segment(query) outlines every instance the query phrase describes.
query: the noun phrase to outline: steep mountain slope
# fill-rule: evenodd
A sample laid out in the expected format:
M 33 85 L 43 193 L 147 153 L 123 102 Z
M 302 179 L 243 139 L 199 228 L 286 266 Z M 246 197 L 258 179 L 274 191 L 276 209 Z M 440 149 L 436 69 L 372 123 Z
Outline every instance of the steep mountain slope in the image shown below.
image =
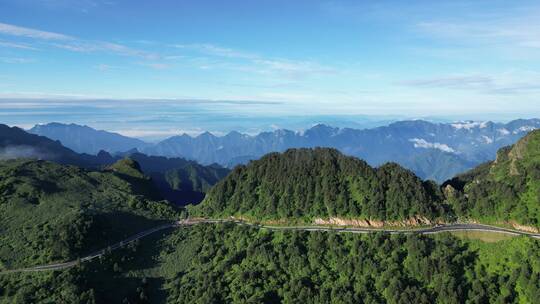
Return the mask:
M 110 171 L 89 171 L 73 166 L 65 166 L 45 161 L 19 160 L 0 161 L 0 240 L 0 267 L 12 268 L 23 267 L 73 259 L 148 228 L 156 226 L 164 220 L 173 219 L 177 214 L 174 208 L 165 201 L 152 201 L 142 194 L 152 191 L 153 184 L 133 167 L 126 171 L 128 163 L 115 164 Z
M 336 150 L 324 148 L 314 149 L 290 149 L 282 154 L 272 153 L 246 166 L 236 167 L 233 172 L 211 189 L 202 203 L 191 210 L 195 215 L 199 214 L 212 217 L 239 216 L 255 219 L 290 220 L 303 220 L 310 222 L 317 218 L 343 217 L 370 220 L 390 220 L 394 221 L 421 218 L 433 219 L 444 215 L 444 207 L 436 185 L 419 179 L 411 172 L 395 164 L 390 163 L 376 169 L 371 167 L 365 162 L 355 158 L 345 156 Z
M 135 148 L 141 148 L 147 146 L 148 144 L 140 140 L 128 137 L 115 133 L 100 130 L 96 130 L 87 126 L 83 126 L 74 124 L 49 123 L 34 126 L 29 132 L 38 135 L 45 136 L 51 139 L 60 141 L 65 146 L 79 153 L 96 154 L 102 150 L 110 153 L 126 151 Z
M 445 191 L 460 215 L 492 222 L 499 222 L 514 223 L 531 226 L 530 229 L 537 231 L 540 227 L 540 131 L 533 131 L 512 146 L 500 150 L 495 161 L 486 164 L 459 176 L 445 183 Z
M 295 132 L 287 130 L 277 130 L 273 132 L 265 132 L 252 136 L 232 132 L 222 137 L 215 136 L 207 132 L 195 137 L 184 135 L 172 137 L 157 144 L 143 149 L 146 154 L 173 157 L 179 156 L 195 160 L 203 164 L 215 163 L 232 166 L 258 158 L 270 152 L 282 152 L 289 148 L 312 147 L 333 147 L 345 154 L 365 159 L 371 166 L 378 166 L 386 162 L 396 162 L 412 170 L 423 178 L 434 178 L 440 182 L 452 177 L 456 171 L 447 159 L 452 159 L 452 163 L 458 162 L 457 168 L 469 169 L 483 162 L 494 159 L 498 149 L 514 143 L 529 131 L 540 127 L 540 119 L 518 120 L 506 124 L 489 122 L 467 122 L 447 124 L 426 122 L 419 120 L 398 122 L 382 127 L 361 130 L 346 128 L 334 128 L 323 125 L 317 125 L 303 132 Z M 427 152 L 440 154 L 425 161 L 421 156 Z

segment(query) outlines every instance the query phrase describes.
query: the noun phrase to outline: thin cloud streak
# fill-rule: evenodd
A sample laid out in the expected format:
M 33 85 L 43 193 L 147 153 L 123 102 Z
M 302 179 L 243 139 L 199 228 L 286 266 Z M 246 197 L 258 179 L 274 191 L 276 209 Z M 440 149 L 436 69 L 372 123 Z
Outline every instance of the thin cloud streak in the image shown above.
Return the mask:
M 23 37 L 39 39 L 48 40 L 71 40 L 75 38 L 63 34 L 38 30 L 4 23 L 0 23 L 0 33 L 7 35 Z
M 488 75 L 465 75 L 437 77 L 409 80 L 398 82 L 395 84 L 417 88 L 436 89 L 469 90 L 487 94 L 502 95 L 516 95 L 534 92 L 540 92 L 540 76 L 536 73 L 508 73 L 494 76 Z M 522 79 L 528 79 L 525 81 Z
M 327 67 L 315 62 L 275 58 L 267 58 L 257 54 L 211 44 L 206 43 L 202 44 L 176 44 L 172 46 L 181 49 L 191 50 L 206 55 L 223 58 L 234 59 L 238 59 L 242 63 L 225 62 L 212 62 L 198 66 L 202 69 L 223 68 L 260 74 L 273 74 L 278 73 L 286 76 L 290 78 L 304 78 L 315 75 L 335 73 L 335 69 Z
M 416 28 L 419 32 L 427 34 L 437 38 L 443 39 L 448 42 L 503 46 L 507 48 L 540 48 L 540 13 L 534 11 L 527 16 L 522 17 L 518 19 L 513 16 L 501 16 L 498 18 L 482 19 L 471 22 L 466 20 L 457 20 L 452 22 L 430 21 L 420 22 L 416 24 Z
M 37 50 L 37 48 L 31 46 L 26 44 L 9 42 L 0 41 L 0 47 L 14 48 L 18 49 L 31 50 Z
M 40 30 L 22 27 L 4 23 L 0 23 L 0 34 L 18 37 L 23 37 L 47 41 L 56 41 L 58 42 L 51 43 L 50 46 L 74 52 L 79 52 L 88 53 L 101 51 L 104 52 L 110 52 L 118 55 L 136 57 L 142 58 L 148 60 L 160 60 L 160 55 L 128 47 L 121 44 L 104 41 L 95 41 L 82 39 L 58 33 L 42 31 Z M 23 44 L 12 42 L 7 42 L 1 41 L 0 46 L 13 47 L 23 49 L 36 49 L 34 48 Z
M 336 73 L 335 69 L 327 67 L 315 62 L 276 58 L 269 58 L 256 54 L 211 44 L 206 43 L 202 44 L 178 44 L 172 45 L 173 48 L 194 51 L 203 55 L 234 60 L 238 61 L 212 62 L 197 66 L 201 69 L 209 69 L 218 68 L 249 72 L 254 74 L 283 76 L 293 80 L 303 79 L 317 75 Z M 179 59 L 185 59 L 184 56 L 177 56 L 165 55 L 132 48 L 121 44 L 104 41 L 92 41 L 57 33 L 22 27 L 4 23 L 0 23 L 0 34 L 49 41 L 48 46 L 73 52 L 83 53 L 108 52 L 122 56 L 137 57 L 150 62 L 137 63 L 137 64 L 160 70 L 168 68 L 172 65 L 161 62 L 162 60 Z M 0 41 L 0 46 L 10 47 L 22 49 L 36 49 L 28 45 L 12 42 L 6 42 Z
M 103 106 L 110 107 L 126 106 L 128 107 L 154 105 L 162 104 L 165 105 L 252 105 L 283 105 L 283 102 L 275 101 L 243 100 L 229 100 L 225 99 L 221 100 L 199 99 L 142 99 L 120 99 L 98 98 L 89 98 L 82 95 L 70 94 L 47 95 L 43 94 L 26 95 L 28 97 L 7 95 L 0 93 L 0 108 L 16 108 L 20 107 L 27 108 L 41 108 L 71 106 L 78 106 L 99 107 Z
M 10 64 L 24 64 L 31 63 L 35 61 L 34 59 L 25 58 L 15 57 L 0 57 L 0 62 Z

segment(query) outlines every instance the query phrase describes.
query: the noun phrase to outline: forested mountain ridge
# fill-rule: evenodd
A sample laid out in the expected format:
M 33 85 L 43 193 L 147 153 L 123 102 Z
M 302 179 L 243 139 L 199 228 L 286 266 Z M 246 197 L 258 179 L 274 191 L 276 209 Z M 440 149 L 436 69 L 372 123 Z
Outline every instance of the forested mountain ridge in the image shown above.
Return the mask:
M 283 153 L 271 153 L 245 166 L 238 166 L 223 180 L 217 183 L 208 193 L 206 198 L 200 205 L 193 207 L 191 211 L 195 215 L 205 215 L 209 217 L 241 216 L 253 219 L 280 220 L 285 219 L 310 221 L 316 218 L 326 218 L 337 217 L 392 221 L 405 220 L 418 217 L 426 218 L 431 220 L 447 216 L 442 196 L 436 184 L 422 181 L 411 172 L 391 162 L 378 168 L 372 168 L 365 162 L 353 157 L 345 156 L 335 149 L 324 148 L 306 149 L 289 149 Z
M 180 158 L 169 158 L 157 156 L 150 156 L 140 153 L 131 153 L 126 156 L 135 161 L 140 165 L 140 169 L 147 175 L 151 177 L 161 193 L 167 200 L 180 205 L 185 205 L 189 203 L 198 203 L 203 199 L 206 192 L 214 185 L 231 171 L 218 165 L 212 165 L 204 166 L 199 164 L 194 161 L 190 161 Z
M 540 227 L 540 131 L 536 130 L 530 133 L 513 145 L 500 150 L 495 161 L 482 165 L 471 171 L 458 176 L 447 182 L 443 186 L 451 204 L 459 215 L 466 217 L 492 222 L 504 222 L 530 226 L 533 231 L 539 231 Z

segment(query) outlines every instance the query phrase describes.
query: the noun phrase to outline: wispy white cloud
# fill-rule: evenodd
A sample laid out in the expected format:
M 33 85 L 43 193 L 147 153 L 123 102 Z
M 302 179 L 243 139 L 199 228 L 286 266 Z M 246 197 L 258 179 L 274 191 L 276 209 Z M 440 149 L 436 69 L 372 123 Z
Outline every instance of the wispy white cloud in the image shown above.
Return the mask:
M 48 40 L 71 40 L 74 38 L 67 35 L 62 34 L 58 33 L 38 30 L 19 26 L 4 23 L 0 23 L 0 34 L 23 37 L 39 39 Z
M 50 41 L 46 45 L 74 52 L 81 52 L 85 53 L 98 52 L 108 52 L 123 56 L 128 56 L 141 58 L 147 60 L 160 60 L 160 56 L 155 53 L 129 47 L 121 44 L 105 41 L 98 41 L 88 40 L 66 35 L 60 33 L 48 32 L 4 23 L 0 23 L 0 33 L 8 36 L 23 37 L 33 39 L 40 41 Z M 1 41 L 0 46 L 12 47 L 22 49 L 35 49 L 34 47 L 17 42 L 5 41 Z
M 434 142 L 434 143 L 426 141 L 425 139 L 416 138 L 409 139 L 409 141 L 413 143 L 415 148 L 432 149 L 436 149 L 449 153 L 456 153 L 456 151 L 452 148 L 446 144 Z
M 211 44 L 205 43 L 203 44 L 177 44 L 173 47 L 183 49 L 197 52 L 203 55 L 228 59 L 235 59 L 235 62 L 212 61 L 199 58 L 195 61 L 203 61 L 204 63 L 197 65 L 201 69 L 223 68 L 260 74 L 279 74 L 294 78 L 301 78 L 316 75 L 334 73 L 336 70 L 313 61 L 274 58 L 266 57 L 258 54 Z
M 78 40 L 65 43 L 57 43 L 51 44 L 55 47 L 75 52 L 79 52 L 88 53 L 101 51 L 114 53 L 120 55 L 127 56 L 138 57 L 150 60 L 157 60 L 161 57 L 157 54 L 156 54 L 140 50 L 128 47 L 120 44 L 100 41 L 92 41 Z
M 163 50 L 166 46 L 158 53 L 131 47 L 122 44 L 105 41 L 88 40 L 64 34 L 23 27 L 4 23 L 0 23 L 0 34 L 11 36 L 36 39 L 38 43 L 73 52 L 85 53 L 106 52 L 122 56 L 137 57 L 146 61 L 136 63 L 154 69 L 166 69 L 172 66 L 162 61 L 181 60 L 194 63 L 200 69 L 225 69 L 239 71 L 268 76 L 274 75 L 280 77 L 286 77 L 290 80 L 296 80 L 335 72 L 335 70 L 312 61 L 277 58 L 268 57 L 254 53 L 207 43 L 189 44 L 173 44 L 172 48 L 195 52 L 198 56 L 179 54 L 172 55 Z M 0 41 L 0 46 L 10 47 L 22 49 L 34 49 L 34 47 L 19 42 L 7 41 Z M 208 61 L 207 57 L 215 59 Z
M 0 62 L 4 63 L 13 64 L 23 64 L 35 62 L 35 60 L 30 58 L 11 57 L 0 57 Z
M 181 49 L 195 50 L 196 51 L 209 55 L 224 57 L 234 58 L 253 59 L 258 59 L 259 57 L 258 55 L 247 52 L 237 50 L 229 48 L 219 46 L 212 44 L 205 43 L 203 44 L 175 44 L 174 47 Z
M 112 65 L 102 63 L 95 66 L 93 67 L 101 71 L 107 71 L 117 69 L 121 68 L 120 67 Z
M 497 46 L 503 46 L 507 48 L 530 48 L 535 49 L 540 48 L 540 9 L 530 9 L 527 13 L 515 14 L 511 12 L 495 16 L 472 18 L 465 20 L 439 21 L 424 21 L 416 23 L 416 29 L 421 32 L 446 41 L 461 44 L 467 44 Z
M 454 76 L 436 77 L 420 79 L 409 80 L 398 83 L 400 84 L 410 86 L 418 87 L 435 88 L 451 88 L 468 89 L 472 89 L 485 88 L 494 84 L 494 80 L 490 77 L 486 76 L 462 75 L 464 76 Z
M 0 41 L 0 47 L 14 48 L 19 49 L 32 50 L 36 50 L 38 49 L 34 47 L 27 44 L 10 42 Z
M 399 82 L 396 84 L 419 88 L 435 89 L 439 88 L 444 89 L 462 90 L 469 91 L 474 91 L 487 94 L 500 94 L 504 95 L 519 94 L 524 94 L 534 92 L 540 92 L 540 73 L 528 71 L 515 71 L 491 75 L 455 75 L 408 80 Z

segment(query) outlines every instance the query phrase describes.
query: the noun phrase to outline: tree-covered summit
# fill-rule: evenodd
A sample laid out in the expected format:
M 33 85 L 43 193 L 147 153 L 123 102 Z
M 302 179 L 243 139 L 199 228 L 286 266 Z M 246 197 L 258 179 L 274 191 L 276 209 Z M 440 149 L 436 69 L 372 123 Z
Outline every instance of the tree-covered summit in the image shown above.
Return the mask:
M 404 220 L 416 217 L 434 219 L 444 215 L 443 201 L 435 184 L 423 181 L 407 170 L 396 164 L 390 163 L 375 169 L 363 161 L 353 157 L 345 156 L 335 149 L 325 148 L 303 149 L 290 149 L 283 153 L 271 153 L 262 158 L 247 165 L 237 167 L 232 173 L 210 190 L 204 201 L 192 210 L 196 214 L 210 216 L 224 216 L 235 215 L 266 219 L 298 219 L 311 220 L 315 218 L 343 217 L 348 218 L 359 218 L 379 220 Z

